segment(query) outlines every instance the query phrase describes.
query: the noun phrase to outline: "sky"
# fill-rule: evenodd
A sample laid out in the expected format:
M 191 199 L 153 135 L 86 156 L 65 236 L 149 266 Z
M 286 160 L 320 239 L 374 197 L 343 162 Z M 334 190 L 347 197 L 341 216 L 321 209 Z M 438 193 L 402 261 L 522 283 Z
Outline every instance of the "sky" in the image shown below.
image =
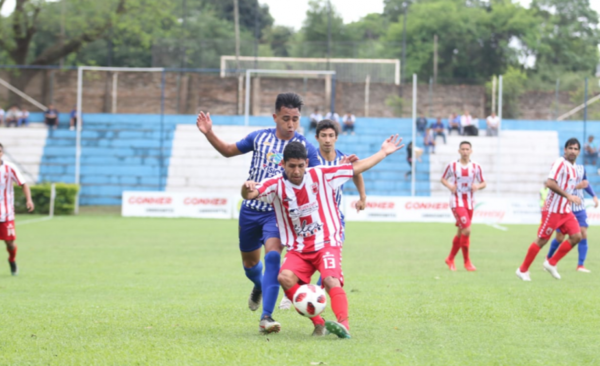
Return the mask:
M 301 28 L 308 6 L 309 0 L 259 0 L 259 3 L 269 5 L 270 11 L 275 20 L 275 24 L 293 27 L 296 31 Z M 341 15 L 346 23 L 358 20 L 365 15 L 371 13 L 381 13 L 383 10 L 383 0 L 331 0 L 332 4 Z M 6 0 L 4 6 L 0 11 L 1 15 L 8 15 L 14 8 L 15 4 L 15 0 Z M 592 8 L 600 13 L 600 0 L 590 0 Z M 517 0 L 526 7 L 532 0 Z

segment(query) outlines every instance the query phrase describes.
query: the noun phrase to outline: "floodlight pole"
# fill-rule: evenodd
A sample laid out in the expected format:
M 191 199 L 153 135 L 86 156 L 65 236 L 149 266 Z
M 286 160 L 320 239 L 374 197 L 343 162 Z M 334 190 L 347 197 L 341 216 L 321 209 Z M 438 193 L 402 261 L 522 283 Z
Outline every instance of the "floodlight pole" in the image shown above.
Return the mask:
M 416 189 L 416 140 L 417 136 L 416 131 L 417 105 L 417 74 L 413 74 L 413 92 L 412 115 L 412 153 L 411 176 L 411 196 L 415 197 Z
M 81 145 L 81 140 L 82 118 L 82 83 L 83 67 L 79 66 L 78 69 L 77 94 L 77 109 L 76 114 L 77 118 L 76 143 L 76 151 L 75 174 L 75 184 L 79 186 L 80 184 L 80 173 Z M 79 209 L 79 197 L 81 193 L 81 188 L 79 188 L 76 198 L 74 213 L 78 215 Z

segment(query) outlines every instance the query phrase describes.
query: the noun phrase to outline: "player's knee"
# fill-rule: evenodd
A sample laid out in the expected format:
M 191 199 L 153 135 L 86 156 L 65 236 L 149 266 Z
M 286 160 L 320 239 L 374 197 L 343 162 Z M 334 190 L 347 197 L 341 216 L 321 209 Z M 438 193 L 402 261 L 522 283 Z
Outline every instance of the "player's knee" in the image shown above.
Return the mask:
M 571 236 L 570 235 L 570 239 L 569 239 L 572 245 L 578 244 L 581 241 L 582 237 L 581 233 L 578 233 Z
M 14 250 L 14 241 L 12 240 L 8 241 L 5 241 L 6 246 L 8 250 Z
M 277 278 L 279 283 L 286 289 L 290 288 L 294 285 L 296 281 L 292 272 L 290 271 L 285 270 L 281 272 L 280 272 Z
M 464 236 L 470 236 L 471 230 L 470 226 L 469 228 L 462 229 L 461 231 L 461 235 Z
M 272 265 L 279 265 L 281 260 L 281 256 L 279 252 L 275 251 L 271 251 L 266 254 L 264 258 L 265 260 L 265 264 Z
M 323 284 L 327 292 L 328 292 L 333 288 L 337 287 L 341 287 L 341 283 L 339 279 L 335 277 L 331 276 L 324 278 L 323 280 Z

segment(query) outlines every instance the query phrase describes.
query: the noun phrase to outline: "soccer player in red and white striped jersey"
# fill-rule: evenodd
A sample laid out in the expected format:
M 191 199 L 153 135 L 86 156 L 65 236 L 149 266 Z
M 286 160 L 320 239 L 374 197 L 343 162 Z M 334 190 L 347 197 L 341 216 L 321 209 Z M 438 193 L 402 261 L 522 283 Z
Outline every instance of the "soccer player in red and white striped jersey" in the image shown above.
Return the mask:
M 556 267 L 559 260 L 565 256 L 570 250 L 580 242 L 582 237 L 578 221 L 572 211 L 572 203 L 581 204 L 581 200 L 576 194 L 575 189 L 577 182 L 577 171 L 574 165 L 580 152 L 580 142 L 575 138 L 571 138 L 565 143 L 564 156 L 557 159 L 553 165 L 547 180 L 547 187 L 551 190 L 545 202 L 542 212 L 542 222 L 538 230 L 538 236 L 529 248 L 523 264 L 517 269 L 516 274 L 519 278 L 525 281 L 531 281 L 529 268 L 540 250 L 549 240 L 556 229 L 560 229 L 561 233 L 569 235 L 569 239 L 562 243 L 552 257 L 546 260 L 543 264 L 544 269 L 557 279 L 561 279 Z
M 314 335 L 325 335 L 325 329 L 341 338 L 350 338 L 348 319 L 348 304 L 346 294 L 342 287 L 344 283 L 341 265 L 341 251 L 343 230 L 339 208 L 336 201 L 336 189 L 351 178 L 373 167 L 389 155 L 403 147 L 397 136 L 392 136 L 383 143 L 380 151 L 368 158 L 353 163 L 334 166 L 320 166 L 307 169 L 308 163 L 306 148 L 300 143 L 290 142 L 285 148 L 283 154 L 284 173 L 258 183 L 249 181 L 242 186 L 242 196 L 247 200 L 257 199 L 273 205 L 275 211 L 282 244 L 288 248 L 278 279 L 289 299 L 293 299 L 300 284 L 308 284 L 316 269 L 320 272 L 323 285 L 329 294 L 333 311 L 338 322 L 326 321 L 319 316 L 311 318 L 315 327 Z
M 26 200 L 26 207 L 30 212 L 34 210 L 34 205 L 32 201 L 29 187 L 16 167 L 6 161 L 2 160 L 4 147 L 0 143 L 0 240 L 4 240 L 9 254 L 8 260 L 12 275 L 15 276 L 18 274 L 18 268 L 16 262 L 17 247 L 15 243 L 16 238 L 16 234 L 14 222 L 15 217 L 14 206 L 14 191 L 13 184 L 15 183 L 22 187 Z
M 450 204 L 453 214 L 456 219 L 457 233 L 453 240 L 451 252 L 445 261 L 451 271 L 456 271 L 454 259 L 459 250 L 462 249 L 464 260 L 464 265 L 467 271 L 473 271 L 477 270 L 470 260 L 469 253 L 471 226 L 471 222 L 474 209 L 474 201 L 473 196 L 475 192 L 486 187 L 486 182 L 484 178 L 481 166 L 471 161 L 472 145 L 467 141 L 462 141 L 459 146 L 460 159 L 449 163 L 446 168 L 441 180 L 442 184 L 451 191 Z

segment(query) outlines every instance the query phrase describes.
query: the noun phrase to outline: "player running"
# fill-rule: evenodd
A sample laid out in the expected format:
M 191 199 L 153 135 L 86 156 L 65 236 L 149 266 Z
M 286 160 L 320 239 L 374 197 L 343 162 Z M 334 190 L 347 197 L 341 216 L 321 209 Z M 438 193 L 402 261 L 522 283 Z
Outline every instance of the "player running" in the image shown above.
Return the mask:
M 275 212 L 271 205 L 258 201 L 251 200 L 243 202 L 239 217 L 239 245 L 245 274 L 254 284 L 248 302 L 249 308 L 253 311 L 258 309 L 262 294 L 263 302 L 263 310 L 258 330 L 265 333 L 280 332 L 281 325 L 272 318 L 279 291 L 278 275 L 280 267 L 282 246 L 276 223 Z M 197 119 L 197 126 L 215 149 L 225 157 L 232 157 L 253 151 L 252 162 L 249 171 L 248 181 L 260 181 L 280 174 L 283 170 L 280 164 L 283 150 L 290 142 L 298 142 L 307 148 L 311 166 L 318 165 L 317 150 L 301 135 L 295 132 L 299 125 L 303 103 L 300 97 L 293 93 L 284 93 L 277 96 L 273 117 L 276 127 L 254 131 L 235 144 L 229 144 L 219 139 L 212 129 L 212 122 L 209 114 L 200 113 Z M 265 247 L 264 266 L 265 270 L 263 276 L 263 265 L 260 259 L 262 245 Z
M 564 156 L 557 159 L 553 165 L 547 180 L 547 185 L 550 190 L 542 214 L 542 222 L 539 228 L 537 238 L 530 246 L 523 263 L 516 271 L 516 275 L 524 281 L 531 281 L 529 268 L 540 250 L 548 241 L 557 228 L 564 235 L 569 235 L 569 239 L 562 242 L 554 255 L 543 263 L 544 269 L 557 279 L 561 278 L 556 267 L 558 261 L 566 255 L 581 239 L 581 231 L 576 218 L 572 211 L 572 204 L 579 205 L 583 202 L 578 196 L 574 195 L 577 183 L 577 171 L 574 164 L 580 152 L 580 142 L 575 138 L 570 138 L 564 145 Z
M 592 272 L 583 266 L 586 258 L 588 248 L 587 239 L 587 230 L 588 226 L 586 208 L 584 198 L 584 191 L 588 193 L 593 198 L 595 207 L 598 208 L 599 202 L 593 189 L 587 179 L 586 169 L 584 165 L 575 164 L 574 163 L 577 175 L 575 190 L 575 195 L 580 198 L 581 202 L 579 205 L 573 204 L 572 209 L 580 227 L 582 238 L 578 245 L 579 256 L 577 270 L 579 272 L 588 273 Z M 553 239 L 548 253 L 547 258 L 551 258 L 563 241 L 565 236 L 559 229 L 557 229 L 555 239 Z
M 323 284 L 331 299 L 331 305 L 337 321 L 325 321 L 320 315 L 311 319 L 315 327 L 313 335 L 326 335 L 326 330 L 342 338 L 350 338 L 348 318 L 348 302 L 343 286 L 344 282 L 341 266 L 341 253 L 343 229 L 335 196 L 337 188 L 353 177 L 373 167 L 389 155 L 402 148 L 401 141 L 397 135 L 389 138 L 382 145 L 380 151 L 368 158 L 353 163 L 334 166 L 321 166 L 307 169 L 308 162 L 306 148 L 301 143 L 291 142 L 285 147 L 283 156 L 284 174 L 258 182 L 247 181 L 242 188 L 242 196 L 248 200 L 256 200 L 271 204 L 275 209 L 281 239 L 287 250 L 278 279 L 285 291 L 287 297 L 292 299 L 301 284 L 309 283 L 313 273 L 318 270 L 323 278 Z
M 2 159 L 4 147 L 0 143 L 0 239 L 5 241 L 7 251 L 9 255 L 8 260 L 12 276 L 18 275 L 18 267 L 16 262 L 17 246 L 15 242 L 16 239 L 14 201 L 14 189 L 13 184 L 15 183 L 22 187 L 23 192 L 26 199 L 26 206 L 29 212 L 34 211 L 34 204 L 32 200 L 29 187 L 16 167 Z
M 481 166 L 471 161 L 472 147 L 471 143 L 467 141 L 462 141 L 459 146 L 460 159 L 452 162 L 447 165 L 441 180 L 442 184 L 449 189 L 451 193 L 450 204 L 458 228 L 457 233 L 452 242 L 452 249 L 445 261 L 451 271 L 456 271 L 454 259 L 459 250 L 462 249 L 464 260 L 464 266 L 467 271 L 475 271 L 476 267 L 471 262 L 469 255 L 471 224 L 474 208 L 474 201 L 473 196 L 475 192 L 486 187 L 486 183 L 484 179 Z
M 347 155 L 336 149 L 335 145 L 337 141 L 339 133 L 339 129 L 338 124 L 328 119 L 325 119 L 317 123 L 316 130 L 316 138 L 319 144 L 318 155 L 319 165 L 324 166 L 336 166 L 341 164 L 343 158 Z M 366 195 L 364 181 L 362 174 L 353 176 L 353 181 L 359 193 L 360 199 L 356 202 L 355 207 L 358 211 L 364 210 L 366 205 Z M 292 302 L 285 295 L 280 302 L 279 309 L 286 310 L 291 308 Z M 343 192 L 343 185 L 336 189 L 335 199 L 338 207 L 341 208 L 341 204 Z M 345 232 L 345 222 L 343 212 L 340 211 L 342 228 Z M 318 285 L 321 285 L 321 278 L 319 278 Z

